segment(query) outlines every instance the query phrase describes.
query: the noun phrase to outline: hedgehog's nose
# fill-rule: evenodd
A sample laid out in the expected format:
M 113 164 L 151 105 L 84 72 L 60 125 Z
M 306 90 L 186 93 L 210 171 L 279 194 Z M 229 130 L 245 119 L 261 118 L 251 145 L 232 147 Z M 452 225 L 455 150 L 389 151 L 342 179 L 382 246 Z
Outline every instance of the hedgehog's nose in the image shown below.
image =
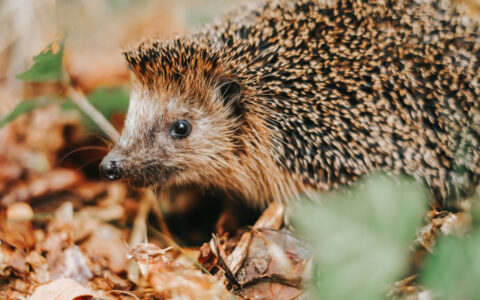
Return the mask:
M 120 179 L 122 176 L 122 166 L 121 161 L 120 159 L 116 157 L 112 157 L 108 154 L 103 160 L 99 166 L 100 172 L 102 176 L 112 181 Z

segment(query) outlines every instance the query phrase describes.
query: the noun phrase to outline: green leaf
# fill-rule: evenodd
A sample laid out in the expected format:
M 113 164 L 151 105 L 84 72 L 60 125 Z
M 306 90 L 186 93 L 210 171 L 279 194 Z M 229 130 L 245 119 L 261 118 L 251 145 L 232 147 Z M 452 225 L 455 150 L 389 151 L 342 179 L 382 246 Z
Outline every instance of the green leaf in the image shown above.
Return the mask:
M 101 88 L 97 89 L 88 95 L 88 98 L 91 104 L 98 110 L 108 119 L 115 113 L 126 113 L 128 108 L 129 100 L 129 95 L 125 88 L 121 87 L 117 87 L 115 88 Z
M 53 42 L 41 53 L 33 58 L 34 62 L 33 66 L 25 72 L 18 75 L 17 74 L 17 78 L 29 82 L 56 82 L 64 80 L 64 73 L 62 64 L 62 60 L 64 51 L 64 41 L 61 42 Z
M 394 181 L 385 177 L 375 176 L 359 184 L 358 188 L 319 196 L 320 203 L 313 203 L 306 200 L 298 206 L 293 215 L 292 223 L 299 232 L 311 240 L 314 250 L 314 258 L 316 263 L 315 278 L 313 284 L 313 292 L 316 298 L 334 300 L 346 299 L 367 300 L 384 299 L 389 285 L 401 278 L 408 267 L 409 257 L 409 246 L 415 239 L 416 228 L 421 225 L 426 206 L 426 192 L 414 182 L 402 179 Z
M 38 108 L 46 106 L 52 103 L 57 99 L 49 97 L 41 97 L 41 98 L 30 100 L 24 100 L 17 105 L 12 112 L 8 114 L 2 118 L 0 118 L 0 128 L 11 122 L 20 116 L 30 112 Z
M 476 228 L 470 236 L 462 238 L 455 236 L 449 236 L 441 238 L 437 243 L 434 254 L 430 255 L 427 260 L 425 266 L 420 275 L 420 283 L 426 287 L 433 290 L 436 299 L 455 300 L 472 300 L 480 299 L 480 228 Z

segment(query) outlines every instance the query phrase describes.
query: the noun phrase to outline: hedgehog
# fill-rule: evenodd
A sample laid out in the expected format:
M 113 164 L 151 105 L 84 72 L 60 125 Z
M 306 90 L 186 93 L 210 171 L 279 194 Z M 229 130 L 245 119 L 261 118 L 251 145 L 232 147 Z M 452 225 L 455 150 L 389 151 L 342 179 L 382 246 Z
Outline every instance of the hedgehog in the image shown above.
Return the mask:
M 479 99 L 480 30 L 477 23 L 448 1 L 418 0 L 269 0 L 250 3 L 195 32 L 165 40 L 150 39 L 123 53 L 133 73 L 131 100 L 121 138 L 99 166 L 109 180 L 123 179 L 135 186 L 179 186 L 191 184 L 220 190 L 256 205 L 276 201 L 287 202 L 311 192 L 328 191 L 353 184 L 366 175 L 378 171 L 393 175 L 404 174 L 425 183 L 431 196 L 432 207 L 454 207 L 458 200 L 472 195 L 479 181 L 480 169 L 479 132 L 480 128 Z

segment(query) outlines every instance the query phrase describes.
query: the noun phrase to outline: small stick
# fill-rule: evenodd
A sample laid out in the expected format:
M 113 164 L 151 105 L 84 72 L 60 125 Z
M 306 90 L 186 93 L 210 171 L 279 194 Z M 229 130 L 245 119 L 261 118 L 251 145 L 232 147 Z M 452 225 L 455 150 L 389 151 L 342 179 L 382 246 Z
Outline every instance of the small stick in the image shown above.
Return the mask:
M 118 132 L 111 124 L 95 107 L 91 105 L 87 98 L 82 92 L 77 90 L 71 86 L 67 86 L 67 94 L 76 105 L 100 127 L 100 129 L 115 143 L 119 141 L 120 135 Z
M 233 284 L 234 285 L 239 289 L 243 288 L 242 287 L 242 284 L 240 284 L 235 276 L 232 272 L 228 265 L 226 263 L 221 254 L 221 252 L 219 246 L 219 242 L 218 237 L 216 234 L 212 234 L 212 240 L 214 241 L 215 249 L 218 260 L 218 265 L 224 272 L 224 274 L 229 283 Z
M 132 232 L 130 238 L 129 245 L 131 249 L 136 248 L 140 243 L 147 242 L 147 229 L 146 220 L 151 207 L 152 202 L 145 191 L 142 196 L 134 223 Z M 138 285 L 139 279 L 139 270 L 136 262 L 132 260 L 129 265 L 127 271 L 128 273 L 127 278 Z
M 150 199 L 152 203 L 151 209 L 153 213 L 154 213 L 156 217 L 158 222 L 158 226 L 160 227 L 162 233 L 167 236 L 170 240 L 173 240 L 173 237 L 167 226 L 162 210 L 160 209 L 159 202 L 164 201 L 168 194 L 163 191 L 163 189 L 157 197 L 151 188 L 145 190 L 145 192 Z

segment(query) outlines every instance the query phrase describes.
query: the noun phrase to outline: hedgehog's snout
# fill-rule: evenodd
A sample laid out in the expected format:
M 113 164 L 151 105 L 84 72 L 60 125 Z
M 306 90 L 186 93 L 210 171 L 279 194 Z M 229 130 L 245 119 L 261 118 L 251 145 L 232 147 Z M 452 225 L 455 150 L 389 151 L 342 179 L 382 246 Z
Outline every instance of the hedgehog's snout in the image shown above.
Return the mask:
M 99 166 L 99 169 L 102 176 L 112 181 L 117 180 L 122 178 L 124 173 L 124 160 L 113 152 L 111 152 L 103 159 Z

